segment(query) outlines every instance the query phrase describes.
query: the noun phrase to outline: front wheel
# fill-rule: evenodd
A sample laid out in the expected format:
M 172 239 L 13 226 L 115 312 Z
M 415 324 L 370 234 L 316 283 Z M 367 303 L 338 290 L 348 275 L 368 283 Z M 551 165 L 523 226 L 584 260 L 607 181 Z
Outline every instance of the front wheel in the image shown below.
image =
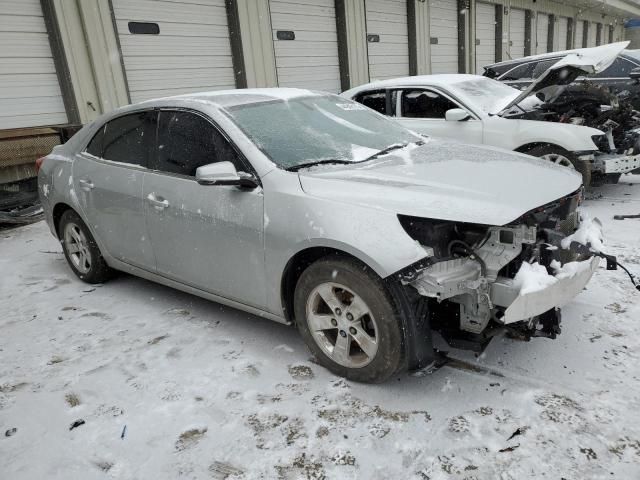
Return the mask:
M 337 257 L 330 257 L 315 262 L 304 271 L 296 286 L 294 297 L 294 307 L 297 326 L 305 342 L 320 364 L 336 374 L 352 380 L 364 382 L 383 382 L 403 367 L 404 351 L 400 322 L 391 298 L 381 279 L 366 266 L 354 260 Z
M 591 184 L 591 164 L 587 162 L 578 159 L 573 153 L 556 146 L 551 145 L 549 146 L 536 147 L 525 153 L 533 156 L 538 157 L 556 164 L 562 166 L 574 169 L 582 175 L 583 184 L 587 189 Z

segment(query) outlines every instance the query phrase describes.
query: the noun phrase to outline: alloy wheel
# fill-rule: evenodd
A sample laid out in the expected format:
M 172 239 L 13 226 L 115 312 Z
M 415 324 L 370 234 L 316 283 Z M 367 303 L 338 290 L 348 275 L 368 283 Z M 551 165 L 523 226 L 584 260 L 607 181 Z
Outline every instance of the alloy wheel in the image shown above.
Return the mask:
M 309 329 L 315 341 L 325 354 L 335 362 L 347 368 L 360 368 L 366 366 L 374 359 L 378 349 L 378 331 L 374 316 L 362 298 L 345 286 L 334 282 L 327 282 L 319 285 L 313 289 L 306 302 L 306 312 Z
M 64 237 L 65 247 L 69 257 L 75 268 L 82 274 L 88 273 L 91 268 L 91 254 L 86 236 L 78 225 L 70 222 L 65 226 L 64 233 Z
M 551 153 L 542 156 L 541 158 L 561 166 L 567 167 L 575 169 L 575 167 L 569 158 L 560 154 L 555 153 Z

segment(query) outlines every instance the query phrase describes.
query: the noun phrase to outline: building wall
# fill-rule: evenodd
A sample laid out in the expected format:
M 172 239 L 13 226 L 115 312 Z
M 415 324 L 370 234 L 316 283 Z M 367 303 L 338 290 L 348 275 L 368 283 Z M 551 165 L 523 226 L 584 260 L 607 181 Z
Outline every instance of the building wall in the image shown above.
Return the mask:
M 128 103 L 131 97 L 114 11 L 114 0 L 42 0 L 44 14 L 48 20 L 53 53 L 57 58 L 58 77 L 67 84 L 61 85 L 69 122 L 77 124 L 87 123 L 102 113 Z M 278 85 L 277 53 L 274 44 L 278 29 L 287 27 L 274 25 L 270 0 L 225 0 L 225 7 L 218 10 L 227 14 L 224 25 L 228 25 L 228 41 L 231 45 L 235 78 L 231 83 L 238 87 L 272 87 Z M 344 89 L 369 81 L 371 66 L 369 53 L 385 51 L 375 41 L 385 42 L 385 35 L 395 35 L 378 25 L 380 39 L 368 38 L 367 25 L 375 24 L 366 18 L 367 0 L 297 0 L 290 2 L 303 18 L 305 8 L 310 11 L 304 29 L 300 28 L 300 38 L 320 39 L 324 32 L 314 32 L 313 13 L 321 7 L 326 9 L 328 4 L 335 5 L 335 37 L 340 74 L 340 87 Z M 549 26 L 549 38 L 537 40 L 553 47 L 557 45 L 558 17 L 569 18 L 575 36 L 575 22 L 586 21 L 591 30 L 602 24 L 603 42 L 608 41 L 607 26 L 613 29 L 615 41 L 623 37 L 623 13 L 602 15 L 600 7 L 583 11 L 560 0 L 482 0 L 483 4 L 496 4 L 495 61 L 510 59 L 511 35 L 511 9 L 519 9 L 527 12 L 525 55 L 535 53 L 538 11 L 557 21 Z M 432 74 L 432 52 L 436 50 L 433 37 L 431 11 L 434 0 L 406 0 L 407 25 L 402 34 L 408 36 L 409 74 Z M 476 61 L 476 0 L 455 0 L 458 13 L 458 48 L 459 58 L 457 72 L 473 72 L 481 66 L 482 60 Z M 160 5 L 167 0 L 127 0 L 127 5 L 136 3 L 139 20 L 152 22 L 154 17 L 153 5 Z M 193 0 L 170 0 L 174 3 L 199 4 Z M 293 44 L 280 44 L 278 51 L 287 51 Z M 0 0 L 0 4 L 18 3 L 20 0 Z M 278 22 L 287 17 L 287 12 L 278 14 Z M 486 36 L 486 22 L 483 27 Z

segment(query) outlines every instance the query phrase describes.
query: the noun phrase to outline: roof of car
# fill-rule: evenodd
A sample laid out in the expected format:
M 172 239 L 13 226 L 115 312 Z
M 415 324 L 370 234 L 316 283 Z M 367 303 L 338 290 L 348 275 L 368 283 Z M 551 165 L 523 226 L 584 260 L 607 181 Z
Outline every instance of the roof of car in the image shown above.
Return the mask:
M 240 105 L 275 100 L 289 100 L 295 98 L 322 95 L 327 93 L 303 89 L 293 88 L 253 88 L 249 89 L 240 89 L 198 92 L 167 97 L 150 100 L 148 102 L 179 101 L 188 101 L 205 103 L 216 106 L 220 108 L 225 108 Z
M 483 66 L 484 69 L 508 65 L 515 65 L 532 61 L 556 58 L 560 58 L 572 53 L 580 51 L 584 49 L 575 49 L 550 52 L 507 60 Z M 638 60 L 636 50 L 630 50 L 626 49 L 620 53 L 620 56 L 626 56 Z
M 374 88 L 383 88 L 392 86 L 417 85 L 425 83 L 436 86 L 445 86 L 480 77 L 479 75 L 467 74 L 434 74 L 432 75 L 423 75 L 395 78 L 386 80 L 374 81 L 356 88 L 366 87 L 367 89 Z

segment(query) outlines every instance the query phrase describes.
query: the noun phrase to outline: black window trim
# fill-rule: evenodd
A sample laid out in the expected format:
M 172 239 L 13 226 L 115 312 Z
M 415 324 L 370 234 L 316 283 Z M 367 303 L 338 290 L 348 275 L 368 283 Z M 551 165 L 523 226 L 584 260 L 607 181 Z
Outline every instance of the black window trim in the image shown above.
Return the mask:
M 252 164 L 223 129 L 208 115 L 198 110 L 187 107 L 179 107 L 165 106 L 155 108 L 159 113 L 166 112 L 182 112 L 194 114 L 200 117 L 210 124 L 231 146 L 240 161 L 247 170 L 245 173 L 250 173 L 257 181 L 261 188 L 263 186 L 260 178 Z M 195 176 L 181 174 L 148 168 L 149 173 L 174 177 L 196 182 Z M 156 129 L 156 150 L 155 155 L 158 156 L 158 139 L 160 123 L 158 118 Z
M 80 151 L 81 154 L 89 157 L 93 160 L 102 162 L 111 165 L 138 170 L 152 171 L 147 166 L 107 159 L 102 156 L 98 157 L 88 152 L 87 151 L 88 146 L 99 133 L 101 129 L 104 129 L 108 123 L 130 115 L 149 112 L 157 112 L 159 108 L 153 107 L 151 108 L 147 107 L 124 112 L 121 114 L 110 118 L 101 123 L 100 127 L 96 129 Z M 158 126 L 156 123 L 156 133 L 154 141 L 154 150 L 157 150 L 157 132 Z M 102 154 L 104 150 L 104 144 L 101 153 Z
M 386 110 L 384 114 L 375 110 L 374 111 L 387 117 L 392 118 L 396 117 L 393 110 L 394 106 L 391 99 L 390 90 L 388 87 L 378 87 L 357 92 L 351 100 L 363 105 L 361 101 L 356 99 L 366 95 L 368 95 L 379 92 L 384 92 L 385 96 L 385 110 Z

